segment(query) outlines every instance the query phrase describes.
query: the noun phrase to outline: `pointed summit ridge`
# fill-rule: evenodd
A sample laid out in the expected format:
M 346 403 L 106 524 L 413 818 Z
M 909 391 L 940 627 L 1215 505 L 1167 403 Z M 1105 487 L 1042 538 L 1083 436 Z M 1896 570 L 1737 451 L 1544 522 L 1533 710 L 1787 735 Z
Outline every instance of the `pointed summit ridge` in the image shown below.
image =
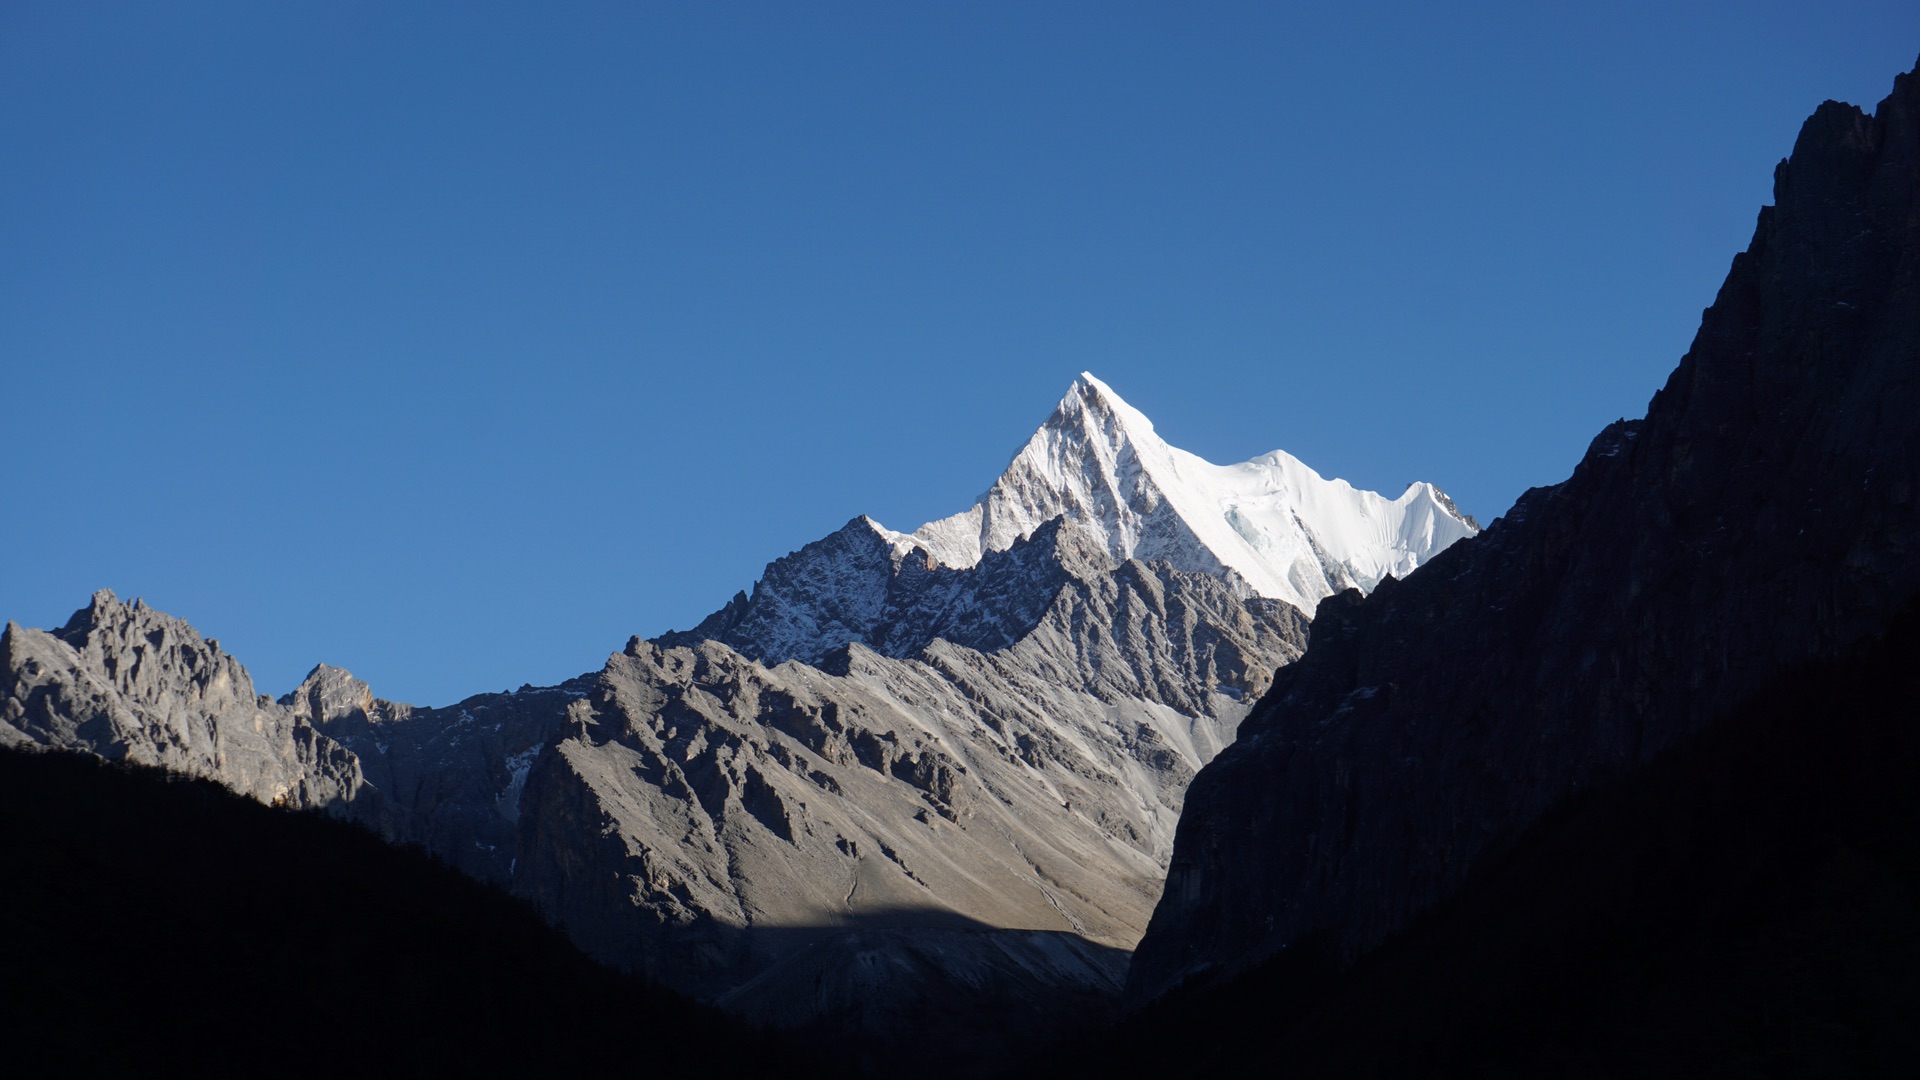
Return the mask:
M 1154 427 L 1152 420 L 1129 404 L 1107 384 L 1088 372 L 1081 372 L 1069 392 L 1071 398 L 1077 391 L 1084 397 L 1096 398 L 1111 412 L 1117 416 L 1131 432 L 1141 435 L 1153 435 Z
M 1106 546 L 1112 558 L 1166 561 L 1178 569 L 1220 575 L 1251 594 L 1285 601 L 1309 613 L 1321 598 L 1350 586 L 1370 591 L 1384 576 L 1403 576 L 1453 542 L 1479 531 L 1432 484 L 1414 483 L 1396 500 L 1323 477 L 1292 456 L 1277 450 L 1240 465 L 1219 466 L 1165 443 L 1147 418 L 1091 373 L 1082 372 L 1055 409 L 975 506 L 955 516 L 926 524 L 909 536 L 895 533 L 897 547 L 922 546 L 943 566 L 972 567 L 986 552 L 1003 550 L 1053 517 L 1064 515 Z

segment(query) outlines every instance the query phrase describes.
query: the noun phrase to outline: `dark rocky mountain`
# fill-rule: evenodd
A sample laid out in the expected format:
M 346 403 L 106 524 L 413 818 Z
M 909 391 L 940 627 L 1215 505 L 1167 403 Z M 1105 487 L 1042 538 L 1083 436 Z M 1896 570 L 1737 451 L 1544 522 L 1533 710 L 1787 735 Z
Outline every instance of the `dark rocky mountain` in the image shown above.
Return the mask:
M 1912 698 L 1912 673 L 1920 663 L 1920 604 L 1910 604 L 1884 637 L 1856 643 L 1839 658 L 1781 672 L 1715 723 L 1631 774 L 1600 782 L 1556 806 L 1517 838 L 1477 861 L 1460 889 L 1354 962 L 1345 958 L 1335 934 L 1310 935 L 1246 971 L 1173 989 L 1111 1028 L 1076 1036 L 1026 1062 L 1017 1075 L 1231 1075 L 1499 1077 L 1909 1077 L 1920 1053 L 1920 823 L 1920 724 Z
M 1218 979 L 1290 948 L 1317 950 L 1344 966 L 1443 901 L 1566 800 L 1634 774 L 1707 730 L 1782 673 L 1867 646 L 1920 588 L 1920 97 L 1920 78 L 1908 73 L 1873 115 L 1829 101 L 1810 118 L 1775 178 L 1775 205 L 1762 209 L 1750 249 L 1737 257 L 1691 348 L 1641 420 L 1607 427 L 1566 483 L 1530 492 L 1479 537 L 1454 546 L 1402 581 L 1386 581 L 1368 598 L 1349 591 L 1320 603 L 1306 656 L 1280 673 L 1231 746 L 1190 787 L 1164 894 L 1129 972 L 1131 999 L 1142 1003 L 1184 982 Z

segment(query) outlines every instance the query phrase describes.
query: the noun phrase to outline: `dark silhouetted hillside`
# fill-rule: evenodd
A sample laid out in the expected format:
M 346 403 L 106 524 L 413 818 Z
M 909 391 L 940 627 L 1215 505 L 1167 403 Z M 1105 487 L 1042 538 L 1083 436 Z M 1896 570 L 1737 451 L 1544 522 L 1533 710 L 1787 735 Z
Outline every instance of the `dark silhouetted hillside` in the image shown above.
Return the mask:
M 363 830 L 321 817 L 263 807 L 212 784 L 65 754 L 4 752 L 0 757 L 0 1027 L 6 1065 L 30 1074 L 490 1074 L 531 1069 L 542 1075 L 734 1074 L 748 1070 L 810 1075 L 808 1052 L 790 1042 L 593 963 L 522 903 L 410 850 L 391 847 Z

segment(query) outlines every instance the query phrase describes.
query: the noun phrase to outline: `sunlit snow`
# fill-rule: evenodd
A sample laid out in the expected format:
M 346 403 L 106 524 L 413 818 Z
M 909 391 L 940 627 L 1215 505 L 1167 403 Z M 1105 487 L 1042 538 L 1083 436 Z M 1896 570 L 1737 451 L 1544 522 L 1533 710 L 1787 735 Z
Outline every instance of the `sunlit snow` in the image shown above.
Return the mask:
M 1394 499 L 1324 478 L 1291 455 L 1277 450 L 1242 464 L 1221 466 L 1169 445 L 1156 434 L 1151 421 L 1093 376 L 1083 372 L 1051 415 L 975 507 L 905 534 L 875 526 L 902 552 L 919 545 L 949 567 L 971 567 L 988 551 L 1004 550 L 1049 519 L 1063 514 L 1120 559 L 1165 560 L 1179 569 L 1225 575 L 1256 595 L 1287 601 L 1310 615 L 1320 599 L 1348 586 L 1370 591 L 1386 575 L 1402 576 L 1476 529 L 1450 509 L 1443 495 L 1429 483 L 1415 483 Z

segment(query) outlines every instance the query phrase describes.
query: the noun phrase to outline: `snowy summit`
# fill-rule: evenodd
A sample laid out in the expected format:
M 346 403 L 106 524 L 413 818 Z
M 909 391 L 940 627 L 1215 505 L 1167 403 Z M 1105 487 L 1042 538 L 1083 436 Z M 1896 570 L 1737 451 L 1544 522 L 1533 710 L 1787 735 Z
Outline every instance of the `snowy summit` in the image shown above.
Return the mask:
M 1395 500 L 1325 478 L 1280 450 L 1242 464 L 1220 467 L 1162 441 L 1150 421 L 1089 373 L 1083 375 L 972 509 L 901 534 L 864 517 L 770 564 L 756 585 L 690 631 L 661 635 L 663 645 L 718 640 L 762 663 L 819 662 L 832 650 L 856 642 L 889 656 L 908 656 L 936 636 L 989 652 L 1021 638 L 1052 601 L 1061 582 L 1044 564 L 1064 534 L 1075 552 L 1101 551 L 1115 562 L 1136 559 L 1222 580 L 1234 596 L 1282 601 L 1310 618 L 1320 599 L 1351 586 L 1370 592 L 1386 575 L 1403 576 L 1450 544 L 1478 531 L 1436 487 L 1416 482 Z
M 1063 515 L 1117 558 L 1168 562 L 1178 569 L 1219 575 L 1254 594 L 1291 603 L 1310 616 L 1320 599 L 1351 586 L 1369 592 L 1384 577 L 1405 575 L 1457 540 L 1479 531 L 1432 483 L 1414 483 L 1394 499 L 1321 475 L 1279 449 L 1241 464 L 1221 466 L 1169 445 L 1157 435 L 1151 421 L 1090 373 L 1081 373 L 1054 411 L 975 506 L 958 515 L 923 525 L 910 534 L 882 530 L 900 552 L 922 547 L 940 564 L 958 569 L 973 566 L 988 552 L 1005 550 L 1048 520 Z

